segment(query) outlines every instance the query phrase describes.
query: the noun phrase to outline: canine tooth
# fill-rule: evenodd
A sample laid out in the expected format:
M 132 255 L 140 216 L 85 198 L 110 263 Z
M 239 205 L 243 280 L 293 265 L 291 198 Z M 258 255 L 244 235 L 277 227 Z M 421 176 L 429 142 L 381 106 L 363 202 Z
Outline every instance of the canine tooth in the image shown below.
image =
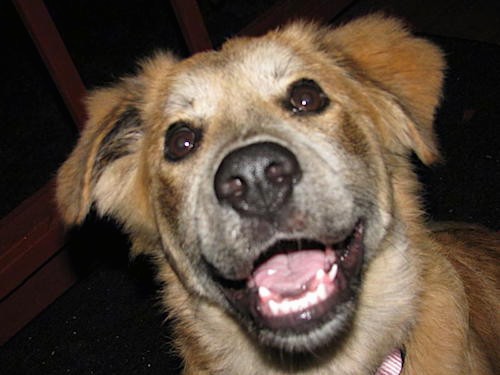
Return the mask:
M 268 288 L 262 286 L 258 288 L 258 292 L 259 296 L 263 299 L 267 299 L 267 298 L 271 297 L 272 293 L 271 292 Z
M 326 275 L 324 270 L 323 269 L 319 269 L 316 273 L 316 280 L 320 282 L 322 282 L 324 279 Z
M 320 301 L 326 300 L 327 296 L 327 293 L 325 284 L 322 283 L 318 286 L 317 291 L 317 295 L 319 300 L 322 300 Z
M 330 280 L 334 281 L 336 277 L 338 270 L 338 265 L 336 264 L 334 264 L 328 274 Z

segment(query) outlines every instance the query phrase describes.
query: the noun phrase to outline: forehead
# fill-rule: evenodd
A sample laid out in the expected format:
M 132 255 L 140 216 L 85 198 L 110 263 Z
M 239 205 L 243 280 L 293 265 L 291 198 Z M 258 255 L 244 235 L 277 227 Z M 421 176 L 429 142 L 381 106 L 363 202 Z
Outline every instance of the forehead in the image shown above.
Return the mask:
M 258 97 L 263 100 L 271 99 L 283 93 L 289 84 L 299 73 L 304 67 L 303 61 L 294 53 L 293 49 L 275 40 L 255 39 L 232 44 L 218 52 L 211 52 L 195 56 L 180 64 L 178 73 L 174 75 L 173 81 L 170 87 L 165 109 L 166 114 L 205 118 L 212 116 L 215 112 L 220 110 L 220 105 L 229 98 L 233 101 L 238 98 L 247 100 L 253 97 Z

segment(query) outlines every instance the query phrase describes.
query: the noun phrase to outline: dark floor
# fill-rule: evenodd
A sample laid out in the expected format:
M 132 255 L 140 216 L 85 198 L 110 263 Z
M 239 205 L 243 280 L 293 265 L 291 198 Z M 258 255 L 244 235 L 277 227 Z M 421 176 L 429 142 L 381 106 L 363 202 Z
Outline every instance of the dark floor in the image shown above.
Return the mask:
M 379 9 L 405 17 L 417 32 L 428 35 L 445 50 L 450 66 L 447 76 L 445 98 L 436 122 L 446 160 L 445 164 L 432 169 L 417 166 L 425 186 L 425 202 L 430 216 L 435 219 L 479 222 L 496 229 L 500 226 L 500 99 L 500 1 L 360 0 L 343 14 L 338 22 Z M 169 325 L 156 302 L 156 289 L 146 260 L 141 260 L 130 265 L 127 261 L 126 241 L 107 223 L 91 224 L 74 235 L 80 239 L 78 248 L 73 249 L 76 263 L 86 251 L 92 253 L 93 266 L 86 276 L 15 337 L 0 349 L 0 374 L 116 374 L 176 374 L 181 367 L 169 344 Z M 6 213 L 45 182 L 52 175 L 71 147 L 76 137 L 69 118 L 11 5 L 3 1 L 0 5 L 1 37 L 8 50 L 7 67 L 0 71 L 2 81 L 0 113 L 2 133 L 0 140 L 0 157 L 3 162 L 0 168 L 0 216 Z M 47 0 L 47 4 L 88 87 L 104 84 L 133 69 L 135 60 L 158 48 L 171 48 L 181 55 L 187 54 L 172 14 L 165 0 L 132 1 L 64 0 Z M 247 22 L 255 12 L 273 1 L 254 2 L 204 0 L 203 6 L 209 28 L 215 35 L 214 40 L 221 41 Z

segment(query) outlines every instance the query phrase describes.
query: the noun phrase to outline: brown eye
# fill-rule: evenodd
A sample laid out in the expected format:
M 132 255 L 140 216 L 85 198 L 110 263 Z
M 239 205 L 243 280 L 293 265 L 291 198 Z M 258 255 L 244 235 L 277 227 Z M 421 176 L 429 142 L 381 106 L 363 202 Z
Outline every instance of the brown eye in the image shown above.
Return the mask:
M 329 102 L 328 98 L 316 82 L 307 79 L 303 79 L 296 82 L 291 86 L 289 93 L 289 105 L 294 113 L 318 113 L 324 109 Z
M 176 161 L 185 157 L 195 149 L 200 138 L 198 131 L 189 127 L 185 122 L 181 122 L 171 125 L 167 132 L 165 139 L 165 148 L 164 152 L 167 159 L 171 161 Z

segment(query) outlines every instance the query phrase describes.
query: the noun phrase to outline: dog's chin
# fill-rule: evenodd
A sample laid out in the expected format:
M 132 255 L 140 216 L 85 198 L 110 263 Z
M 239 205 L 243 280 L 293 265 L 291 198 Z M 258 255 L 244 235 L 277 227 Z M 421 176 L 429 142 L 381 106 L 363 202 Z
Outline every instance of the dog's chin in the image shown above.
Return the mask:
M 346 237 L 335 243 L 325 243 L 309 239 L 297 239 L 277 242 L 269 248 L 264 253 L 255 263 L 250 278 L 237 282 L 221 279 L 216 280 L 240 321 L 262 344 L 291 352 L 311 351 L 319 348 L 334 339 L 339 338 L 351 322 L 355 309 L 357 292 L 359 288 L 364 255 L 364 223 L 360 220 L 352 229 Z

